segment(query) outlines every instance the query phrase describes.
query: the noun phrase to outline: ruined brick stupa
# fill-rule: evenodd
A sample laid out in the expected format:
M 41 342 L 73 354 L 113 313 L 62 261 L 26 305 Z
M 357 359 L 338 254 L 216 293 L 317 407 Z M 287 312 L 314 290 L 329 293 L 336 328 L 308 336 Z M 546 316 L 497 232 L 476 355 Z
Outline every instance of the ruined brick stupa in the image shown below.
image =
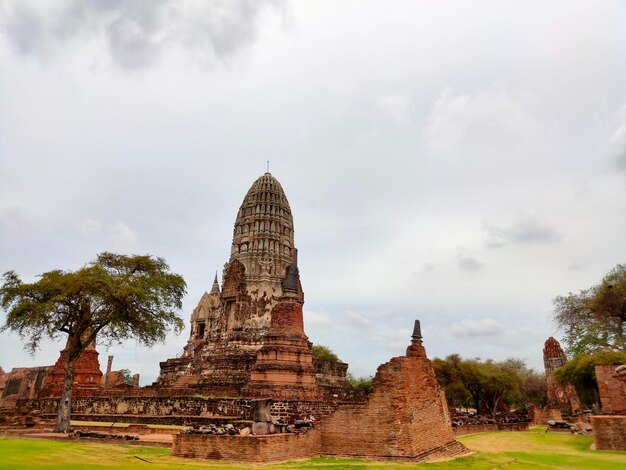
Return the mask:
M 327 394 L 337 395 L 348 386 L 345 379 L 347 365 L 342 363 L 324 364 L 312 358 L 310 345 L 302 327 L 302 307 L 304 297 L 297 267 L 297 252 L 294 241 L 294 223 L 289 203 L 281 185 L 270 173 L 265 173 L 253 183 L 243 200 L 235 220 L 230 259 L 224 266 L 221 289 L 216 275 L 211 291 L 203 295 L 191 318 L 191 335 L 182 356 L 161 363 L 161 372 L 156 385 L 164 387 L 192 387 L 214 396 L 258 396 L 261 389 L 267 390 L 270 385 L 276 390 L 286 383 L 297 399 L 315 399 L 321 397 L 318 386 Z M 274 308 L 283 320 L 280 326 L 273 318 Z M 286 327 L 283 322 L 287 317 L 292 324 Z M 256 386 L 248 386 L 252 377 Z
M 560 344 L 555 338 L 549 337 L 545 343 L 543 353 L 547 387 L 548 407 L 560 410 L 563 415 L 570 415 L 579 412 L 581 409 L 579 398 L 573 385 L 569 384 L 564 385 L 557 383 L 553 377 L 554 370 L 564 365 L 567 361 L 567 357 Z

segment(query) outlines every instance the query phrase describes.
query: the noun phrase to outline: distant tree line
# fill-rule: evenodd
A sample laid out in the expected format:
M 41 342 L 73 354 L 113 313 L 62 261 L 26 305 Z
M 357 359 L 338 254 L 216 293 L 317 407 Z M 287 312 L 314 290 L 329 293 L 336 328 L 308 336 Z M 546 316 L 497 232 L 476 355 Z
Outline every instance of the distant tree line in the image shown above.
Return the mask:
M 523 360 L 511 358 L 504 361 L 494 361 L 490 359 L 483 361 L 477 358 L 473 359 L 463 359 L 459 354 L 452 354 L 443 359 L 436 358 L 432 361 L 439 384 L 444 388 L 449 405 L 454 408 L 474 408 L 478 413 L 485 412 L 495 416 L 498 410 L 515 408 L 524 412 L 530 404 L 544 406 L 546 402 L 546 384 L 545 375 L 528 368 Z

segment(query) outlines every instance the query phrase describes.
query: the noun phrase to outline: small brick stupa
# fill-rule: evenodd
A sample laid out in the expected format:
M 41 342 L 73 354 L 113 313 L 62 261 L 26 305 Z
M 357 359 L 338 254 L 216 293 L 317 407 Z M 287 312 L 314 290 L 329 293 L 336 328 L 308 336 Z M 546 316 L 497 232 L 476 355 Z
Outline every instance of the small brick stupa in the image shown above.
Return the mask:
M 282 286 L 283 293 L 276 306 L 272 309 L 270 327 L 263 346 L 257 353 L 256 363 L 252 366 L 250 383 L 242 390 L 245 397 L 269 397 L 282 399 L 321 400 L 323 395 L 316 383 L 316 377 L 310 343 L 304 332 L 302 304 L 303 298 L 297 263 L 297 251 L 294 249 L 294 258 Z
M 420 324 L 416 320 L 410 346 L 406 349 L 406 355 L 393 358 L 388 362 L 379 366 L 373 381 L 374 390 L 365 404 L 340 406 L 336 412 L 322 420 L 322 454 L 328 456 L 341 456 L 375 458 L 406 459 L 417 461 L 451 457 L 464 454 L 467 450 L 461 443 L 455 440 L 443 389 L 438 384 L 434 370 L 423 345 Z
M 78 397 L 94 396 L 103 389 L 101 383 L 103 377 L 98 358 L 99 354 L 95 348 L 95 344 L 90 344 L 78 357 L 74 363 L 74 379 L 72 391 L 73 396 Z M 67 345 L 60 353 L 60 357 L 54 365 L 48 371 L 45 387 L 39 393 L 39 398 L 57 397 L 61 397 L 64 388 L 65 372 L 65 367 L 67 362 L 68 350 Z

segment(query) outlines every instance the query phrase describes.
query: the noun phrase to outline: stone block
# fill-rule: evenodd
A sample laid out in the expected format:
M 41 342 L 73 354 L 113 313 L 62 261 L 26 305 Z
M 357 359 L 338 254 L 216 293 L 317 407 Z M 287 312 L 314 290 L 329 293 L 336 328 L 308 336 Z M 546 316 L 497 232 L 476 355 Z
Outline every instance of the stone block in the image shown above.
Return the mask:
M 255 435 L 265 435 L 269 434 L 269 424 L 266 422 L 254 422 L 252 426 L 252 434 Z

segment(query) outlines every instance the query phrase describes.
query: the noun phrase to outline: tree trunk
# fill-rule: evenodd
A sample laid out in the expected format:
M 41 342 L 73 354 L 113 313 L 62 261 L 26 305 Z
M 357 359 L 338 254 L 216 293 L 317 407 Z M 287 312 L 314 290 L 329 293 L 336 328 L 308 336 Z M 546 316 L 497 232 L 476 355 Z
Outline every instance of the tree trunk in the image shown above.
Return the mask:
M 474 406 L 476 410 L 476 414 L 479 415 L 480 413 L 480 407 L 479 409 L 480 403 L 479 394 L 472 394 L 474 403 Z
M 500 400 L 500 396 L 494 399 L 493 407 L 491 410 L 490 409 L 492 418 L 496 419 L 498 406 Z
M 76 359 L 68 350 L 68 358 L 65 367 L 65 371 L 64 386 L 62 395 L 59 401 L 56 425 L 54 431 L 59 432 L 66 433 L 71 431 L 70 421 L 71 417 L 71 410 L 72 390 L 74 379 L 74 363 Z

